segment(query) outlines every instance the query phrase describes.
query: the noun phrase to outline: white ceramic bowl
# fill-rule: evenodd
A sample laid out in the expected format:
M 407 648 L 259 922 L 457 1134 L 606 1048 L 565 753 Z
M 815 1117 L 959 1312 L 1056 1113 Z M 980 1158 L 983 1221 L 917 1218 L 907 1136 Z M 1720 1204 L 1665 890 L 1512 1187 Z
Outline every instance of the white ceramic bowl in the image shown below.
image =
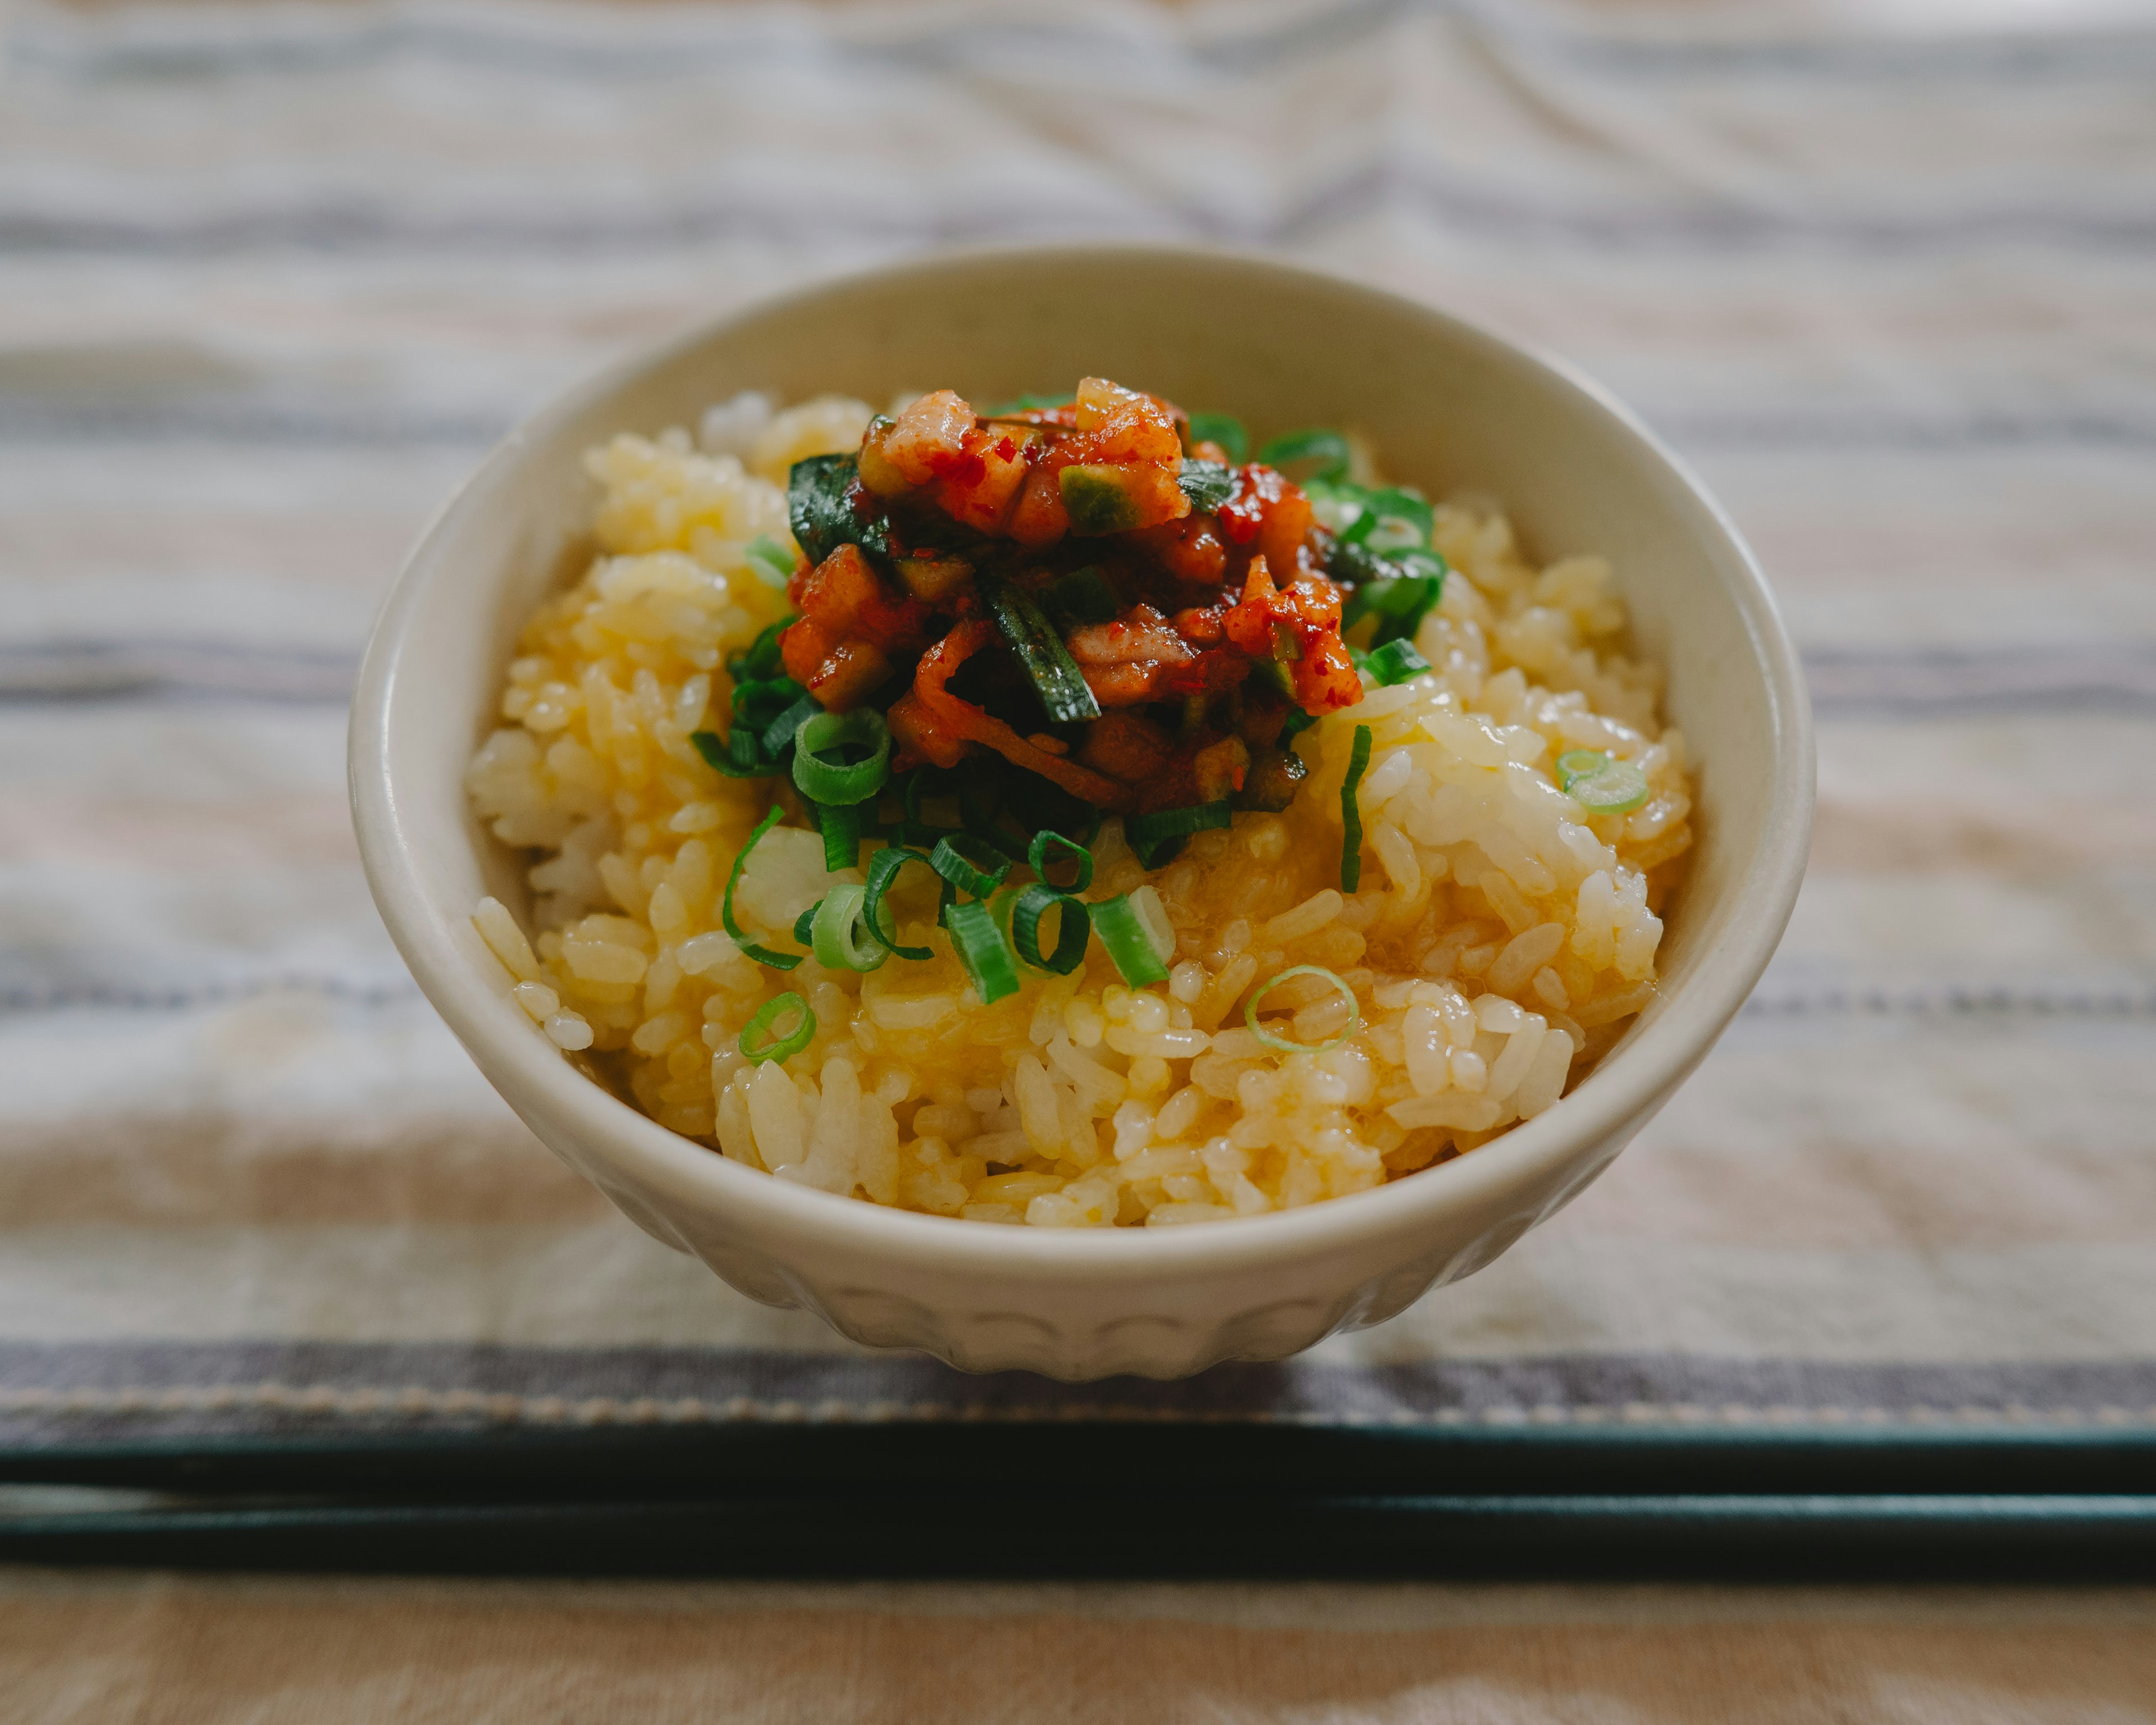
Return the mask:
M 864 1343 L 922 1349 L 967 1369 L 1028 1368 L 1061 1378 L 1183 1376 L 1226 1358 L 1274 1358 L 1395 1313 L 1432 1288 L 1476 1271 L 1587 1186 L 1697 1065 L 1759 977 L 1791 911 L 1806 851 L 1813 790 L 1813 743 L 1798 660 L 1757 567 L 1731 525 L 1688 474 L 1623 408 L 1579 377 L 1453 317 L 1367 287 L 1270 262 L 1173 248 L 1095 246 L 1014 249 L 931 258 L 798 290 L 720 319 L 613 369 L 538 415 L 498 448 L 426 534 L 387 601 L 364 661 L 350 732 L 350 777 L 360 848 L 381 914 L 422 988 L 485 1074 L 537 1135 L 646 1230 L 759 1301 L 806 1307 Z M 756 1173 L 659 1126 L 573 1069 L 517 1008 L 467 919 L 482 893 L 526 907 L 520 862 L 474 821 L 461 785 L 467 759 L 490 727 L 514 636 L 540 597 L 566 580 L 593 497 L 579 456 L 614 432 L 695 424 L 706 405 L 748 388 L 792 400 L 833 389 L 882 402 L 903 388 L 953 387 L 973 400 L 1007 397 L 1101 373 L 1243 418 L 1261 434 L 1313 424 L 1353 424 L 1373 438 L 1390 474 L 1440 495 L 1469 488 L 1501 499 L 1533 556 L 1597 552 L 1613 559 L 1640 648 L 1668 667 L 1668 709 L 1697 752 L 1700 839 L 1661 947 L 1662 997 L 1570 1096 L 1473 1153 L 1378 1189 L 1284 1214 L 1166 1230 L 1050 1230 L 969 1224 L 842 1199 Z

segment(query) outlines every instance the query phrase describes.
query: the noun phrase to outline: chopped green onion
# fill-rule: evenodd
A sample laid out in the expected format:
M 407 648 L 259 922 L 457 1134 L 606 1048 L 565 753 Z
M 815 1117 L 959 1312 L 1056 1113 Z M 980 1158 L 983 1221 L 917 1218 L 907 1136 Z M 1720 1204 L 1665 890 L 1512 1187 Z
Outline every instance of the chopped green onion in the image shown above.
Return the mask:
M 810 808 L 824 844 L 824 865 L 828 873 L 855 867 L 863 836 L 862 805 L 851 803 L 827 804 L 811 801 Z
M 789 474 L 788 493 L 789 522 L 794 538 L 812 564 L 819 564 L 840 546 L 850 542 L 880 557 L 890 557 L 891 547 L 889 522 L 880 512 L 865 517 L 855 509 L 853 487 L 857 479 L 858 462 L 855 454 L 814 455 L 793 464 Z
M 855 804 L 876 794 L 888 778 L 893 742 L 882 715 L 870 707 L 858 707 L 839 715 L 818 710 L 805 717 L 798 728 L 793 775 L 796 785 L 810 798 L 823 804 Z M 870 751 L 866 758 L 848 765 L 828 757 L 827 752 L 849 745 Z
M 1012 417 L 1029 412 L 1053 409 L 1070 405 L 1075 398 L 1072 394 L 1049 395 L 1026 393 L 1010 401 L 982 410 L 981 418 L 992 419 Z
M 1010 949 L 988 905 L 977 901 L 952 904 L 946 914 L 946 922 L 955 948 L 983 1004 L 990 1004 L 1018 990 L 1019 979 Z
M 808 692 L 803 686 L 783 673 L 768 677 L 743 676 L 734 685 L 732 696 L 732 709 L 737 720 L 742 720 L 760 729 L 778 714 L 799 701 Z
M 1099 567 L 1089 564 L 1060 578 L 1050 588 L 1045 606 L 1056 621 L 1065 629 L 1111 621 L 1121 614 L 1122 605 Z
M 1623 814 L 1638 809 L 1647 800 L 1650 788 L 1644 773 L 1634 763 L 1619 759 L 1604 751 L 1573 750 L 1559 756 L 1556 763 L 1560 788 L 1596 815 Z
M 804 694 L 762 727 L 761 740 L 766 755 L 775 758 L 793 744 L 802 725 L 824 711 L 814 696 Z
M 755 962 L 786 972 L 798 967 L 804 955 L 783 953 L 750 941 L 739 923 L 734 908 L 735 896 L 750 854 L 782 817 L 783 809 L 775 804 L 756 828 L 734 860 L 721 902 L 721 923 L 724 932 Z
M 985 899 L 1004 883 L 1014 865 L 1006 860 L 991 873 L 982 870 L 960 850 L 958 840 L 966 839 L 978 845 L 981 842 L 972 834 L 957 834 L 939 838 L 928 860 L 934 870 L 957 891 L 969 894 L 975 899 Z
M 1192 413 L 1188 423 L 1192 443 L 1209 441 L 1219 445 L 1234 464 L 1240 465 L 1248 459 L 1249 443 L 1248 433 L 1241 422 L 1232 415 L 1217 413 Z
M 798 943 L 806 946 L 809 944 L 814 921 L 824 901 L 820 901 L 811 906 L 797 918 L 793 927 L 793 937 Z
M 1276 1051 L 1288 1053 L 1321 1053 L 1342 1045 L 1363 1027 L 1359 1003 L 1349 985 L 1335 973 L 1315 964 L 1291 967 L 1276 974 L 1252 993 L 1246 1004 L 1245 1015 L 1247 1026 L 1262 1045 Z M 1312 974 L 1322 977 L 1347 999 L 1353 1012 L 1349 1024 L 1336 1036 L 1317 1045 L 1300 1044 L 1266 1029 L 1260 1024 L 1257 1014 L 1260 1001 L 1276 988 L 1292 978 Z
M 798 618 L 790 614 L 764 627 L 746 653 L 727 662 L 727 671 L 734 678 L 773 678 L 781 674 L 783 667 L 779 639 Z M 759 540 L 756 544 L 773 543 L 767 540 Z
M 1291 706 L 1282 728 L 1281 739 L 1283 743 L 1317 723 L 1317 716 L 1299 706 Z
M 829 970 L 844 969 L 862 973 L 875 970 L 886 961 L 890 951 L 867 932 L 865 886 L 845 883 L 834 886 L 816 908 L 808 939 L 819 963 Z
M 734 778 L 760 778 L 773 776 L 783 769 L 780 762 L 765 758 L 757 749 L 756 737 L 746 726 L 736 726 L 725 740 L 706 730 L 691 733 L 690 740 L 706 763 L 722 774 Z
M 1019 895 L 1011 908 L 1011 937 L 1019 957 L 1030 967 L 1066 976 L 1082 964 L 1091 938 L 1091 910 L 1073 891 L 1062 891 L 1044 882 L 1028 886 Z M 1039 946 L 1040 924 L 1050 907 L 1060 906 L 1062 912 L 1056 945 L 1052 952 L 1044 958 Z
M 1361 514 L 1340 536 L 1351 543 L 1368 543 L 1388 521 L 1400 522 L 1408 529 L 1397 545 L 1374 545 L 1372 549 L 1383 551 L 1426 547 L 1434 524 L 1434 511 L 1420 493 L 1404 488 L 1342 487 L 1360 506 Z
M 960 790 L 958 801 L 965 833 L 1015 861 L 1024 860 L 1026 855 L 1025 845 L 998 829 L 995 812 L 988 806 L 983 783 L 971 777 Z
M 1224 464 L 1186 458 L 1181 465 L 1178 482 L 1194 511 L 1217 511 L 1233 497 L 1235 486 L 1235 470 Z
M 1351 629 L 1366 615 L 1378 619 L 1373 644 L 1380 646 L 1391 640 L 1411 639 L 1441 593 L 1440 578 L 1403 576 L 1372 581 L 1353 589 L 1343 609 L 1342 627 Z
M 896 942 L 896 916 L 887 916 L 884 897 L 901 870 L 910 862 L 930 866 L 929 858 L 916 850 L 899 847 L 886 847 L 878 850 L 871 859 L 865 881 L 863 921 L 870 937 L 887 952 L 915 961 L 927 960 L 933 956 L 930 947 L 903 947 Z
M 1352 894 L 1358 889 L 1362 867 L 1363 827 L 1357 792 L 1369 761 L 1373 745 L 1373 731 L 1368 725 L 1356 726 L 1349 764 L 1341 792 L 1343 826 L 1343 845 L 1340 873 L 1341 891 Z
M 1285 434 L 1270 441 L 1260 449 L 1257 459 L 1261 463 L 1283 470 L 1288 465 L 1315 460 L 1321 464 L 1310 476 L 1327 482 L 1341 480 L 1348 472 L 1351 458 L 1349 446 L 1342 434 L 1328 429 L 1316 428 Z
M 1010 582 L 982 578 L 977 583 L 999 632 L 1029 678 L 1049 720 L 1055 722 L 1091 721 L 1101 716 L 1100 706 L 1068 647 L 1034 600 Z
M 1128 817 L 1125 822 L 1125 837 L 1142 865 L 1150 870 L 1171 859 L 1190 834 L 1203 830 L 1229 828 L 1232 819 L 1230 800 L 1224 798 L 1215 802 L 1185 806 Z
M 906 845 L 926 849 L 932 848 L 937 839 L 954 829 L 932 824 L 922 817 L 921 799 L 926 788 L 925 776 L 932 773 L 940 774 L 943 770 L 924 765 L 908 773 L 901 788 L 902 817 L 896 825 L 896 836 Z
M 759 536 L 746 547 L 746 555 L 751 571 L 767 585 L 782 592 L 787 588 L 798 564 L 793 554 L 770 536 Z
M 1371 651 L 1363 663 L 1382 687 L 1394 685 L 1431 670 L 1428 660 L 1406 639 L 1393 639 Z
M 808 1046 L 817 1029 L 816 1016 L 800 993 L 788 990 L 767 1002 L 752 1015 L 737 1039 L 737 1050 L 754 1065 L 773 1060 L 782 1063 Z M 788 1012 L 798 1012 L 799 1022 L 793 1031 L 768 1041 L 760 1040 L 774 1034 L 778 1019 Z
M 1155 921 L 1165 922 L 1159 911 L 1158 897 L 1147 887 L 1139 891 L 1151 896 L 1151 903 L 1142 908 L 1136 902 L 1137 895 L 1122 895 L 1091 905 L 1091 922 L 1122 980 L 1131 987 L 1142 987 L 1167 980 L 1169 973 L 1164 958 L 1173 949 L 1172 929 L 1165 942 L 1157 937 Z
M 1048 884 L 1049 846 L 1060 847 L 1073 859 L 1078 871 L 1075 880 L 1058 890 L 1067 892 L 1083 892 L 1091 884 L 1094 872 L 1094 860 L 1087 847 L 1052 829 L 1044 829 L 1035 833 L 1027 853 L 1027 863 L 1040 882 Z

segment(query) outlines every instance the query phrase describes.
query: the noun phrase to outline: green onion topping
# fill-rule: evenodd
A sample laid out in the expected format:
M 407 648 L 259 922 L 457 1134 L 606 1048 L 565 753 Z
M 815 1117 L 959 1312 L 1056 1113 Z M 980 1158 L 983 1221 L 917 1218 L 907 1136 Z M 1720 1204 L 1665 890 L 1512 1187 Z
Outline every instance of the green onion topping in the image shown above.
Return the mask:
M 1164 940 L 1156 925 L 1167 920 L 1159 910 L 1158 896 L 1148 887 L 1138 890 L 1151 901 L 1142 906 L 1137 901 L 1138 895 L 1122 895 L 1091 906 L 1092 924 L 1123 981 L 1131 987 L 1142 987 L 1167 980 L 1169 973 L 1163 959 L 1173 948 L 1173 930 L 1167 930 Z
M 745 552 L 752 572 L 767 585 L 782 592 L 788 584 L 796 567 L 796 558 L 791 552 L 769 536 L 760 536 L 748 543 Z
M 1235 470 L 1224 464 L 1186 458 L 1181 465 L 1178 482 L 1194 511 L 1217 511 L 1232 499 L 1235 487 Z
M 1434 524 L 1434 511 L 1420 493 L 1406 488 L 1339 486 L 1337 491 L 1358 506 L 1360 513 L 1340 536 L 1352 543 L 1367 543 L 1384 536 L 1384 523 L 1399 523 L 1396 545 L 1378 544 L 1372 548 L 1381 550 L 1426 547 Z
M 956 890 L 978 899 L 985 899 L 1003 885 L 1014 864 L 1005 860 L 991 872 L 985 872 L 964 855 L 960 847 L 961 840 L 980 847 L 981 841 L 971 834 L 947 835 L 938 839 L 928 859 L 931 867 Z
M 983 1004 L 990 1004 L 1018 990 L 1019 979 L 1010 949 L 988 905 L 978 901 L 954 903 L 946 911 L 946 923 L 954 947 Z
M 1411 639 L 1442 593 L 1442 573 L 1413 575 L 1398 573 L 1395 566 L 1373 557 L 1369 562 L 1395 572 L 1372 577 L 1358 577 L 1361 583 L 1352 590 L 1342 608 L 1342 629 L 1352 629 L 1366 616 L 1378 619 L 1373 643 L 1380 646 L 1392 640 Z M 1332 564 L 1336 572 L 1343 572 L 1342 557 L 1336 553 Z
M 888 557 L 892 551 L 889 523 L 880 512 L 865 516 L 854 506 L 858 462 L 856 454 L 813 455 L 793 465 L 788 479 L 788 521 L 794 537 L 812 565 L 822 563 L 842 544 L 853 543 L 879 557 Z
M 1010 914 L 1012 942 L 1019 958 L 1029 966 L 1059 975 L 1068 975 L 1083 962 L 1091 938 L 1091 910 L 1074 892 L 1062 891 L 1043 882 L 1025 887 L 1012 904 Z M 1062 911 L 1056 946 L 1045 958 L 1039 946 L 1040 925 L 1050 909 L 1060 906 Z
M 1209 441 L 1218 444 L 1235 464 L 1240 465 L 1248 460 L 1249 440 L 1247 431 L 1240 421 L 1229 414 L 1214 413 L 1192 413 L 1188 422 L 1190 440 L 1194 443 Z
M 1430 670 L 1430 663 L 1408 640 L 1395 639 L 1372 650 L 1363 661 L 1363 668 L 1368 669 L 1382 687 L 1399 684 Z
M 1099 567 L 1089 564 L 1058 579 L 1049 589 L 1044 603 L 1056 622 L 1066 629 L 1111 621 L 1121 614 L 1122 605 Z
M 1075 398 L 1070 393 L 1059 395 L 1026 393 L 982 411 L 981 417 L 990 419 L 1009 418 L 1031 412 L 1054 409 L 1070 405 Z
M 1004 831 L 998 824 L 999 811 L 989 804 L 981 773 L 970 774 L 961 787 L 958 799 L 964 833 L 1014 861 L 1024 860 L 1027 849 L 1023 842 Z
M 721 773 L 732 778 L 760 778 L 773 776 L 781 770 L 781 762 L 766 758 L 758 748 L 756 736 L 747 726 L 737 724 L 725 740 L 709 730 L 693 732 L 689 738 L 707 764 Z
M 1647 799 L 1650 788 L 1645 776 L 1635 764 L 1618 759 L 1604 751 L 1572 750 L 1558 757 L 1556 765 L 1560 788 L 1595 814 L 1624 814 L 1640 808 Z
M 1245 1024 L 1262 1045 L 1276 1051 L 1286 1053 L 1320 1053 L 1343 1045 L 1363 1027 L 1358 1002 L 1348 983 L 1331 970 L 1315 965 L 1294 966 L 1276 974 L 1252 993 L 1245 1005 Z M 1347 1026 L 1337 1035 L 1318 1045 L 1299 1044 L 1264 1028 L 1257 1017 L 1260 1002 L 1276 988 L 1292 978 L 1304 975 L 1320 976 L 1347 999 L 1353 1014 Z
M 822 804 L 855 804 L 876 794 L 888 778 L 892 742 L 882 714 L 864 706 L 839 715 L 817 709 L 805 716 L 797 729 L 793 774 L 794 782 L 806 796 Z M 829 757 L 829 752 L 848 746 L 868 751 L 867 757 L 848 764 Z
M 1039 880 L 1046 885 L 1050 862 L 1049 846 L 1059 847 L 1073 860 L 1078 871 L 1074 880 L 1057 890 L 1074 893 L 1084 891 L 1091 884 L 1094 872 L 1094 860 L 1087 847 L 1052 829 L 1044 829 L 1035 833 L 1027 853 L 1027 863 Z
M 919 961 L 933 957 L 929 947 L 906 947 L 896 943 L 896 917 L 887 913 L 884 897 L 902 867 L 911 862 L 930 866 L 928 857 L 916 850 L 901 847 L 887 847 L 879 850 L 871 859 L 865 881 L 863 922 L 871 939 L 888 952 L 901 957 Z
M 783 666 L 779 639 L 797 618 L 790 614 L 765 627 L 746 653 L 727 662 L 728 674 L 737 680 L 744 678 L 767 679 L 782 675 Z M 751 545 L 751 554 L 754 555 L 757 545 L 776 543 L 764 538 Z
M 1362 868 L 1363 827 L 1357 792 L 1369 761 L 1373 745 L 1373 731 L 1367 724 L 1356 726 L 1349 763 L 1341 793 L 1343 827 L 1343 845 L 1340 872 L 1341 891 L 1353 894 L 1358 888 Z
M 721 902 L 721 924 L 725 932 L 736 942 L 744 953 L 756 962 L 782 971 L 791 971 L 801 963 L 803 954 L 784 954 L 748 940 L 737 919 L 734 906 L 735 896 L 750 854 L 782 817 L 783 809 L 775 804 L 756 828 L 733 861 Z
M 758 1009 L 744 1027 L 737 1042 L 740 1052 L 753 1064 L 775 1060 L 782 1063 L 808 1045 L 817 1029 L 816 1016 L 799 993 L 787 991 L 771 999 Z M 795 1029 L 767 1042 L 762 1039 L 774 1034 L 778 1020 L 790 1012 L 800 1015 Z
M 824 711 L 819 701 L 804 693 L 763 726 L 760 739 L 766 755 L 775 759 L 795 742 L 801 725 Z
M 850 803 L 827 804 L 811 801 L 809 807 L 824 844 L 824 865 L 828 873 L 855 867 L 858 860 L 858 850 L 863 837 L 863 805 Z
M 843 883 L 834 886 L 816 908 L 809 939 L 819 963 L 827 969 L 865 973 L 875 970 L 887 960 L 889 951 L 867 932 L 865 886 Z
M 1233 818 L 1230 800 L 1224 798 L 1211 803 L 1186 806 L 1127 817 L 1124 835 L 1142 865 L 1150 870 L 1171 859 L 1190 834 L 1203 830 L 1229 828 Z
M 981 578 L 978 583 L 998 631 L 1030 680 L 1048 719 L 1054 722 L 1088 722 L 1101 716 L 1098 703 L 1062 637 L 1032 598 L 1011 583 Z
M 1314 460 L 1320 464 L 1310 475 L 1312 479 L 1329 482 L 1343 479 L 1350 464 L 1350 449 L 1345 439 L 1337 431 L 1320 427 L 1285 434 L 1265 444 L 1259 451 L 1258 461 L 1282 470 L 1290 465 Z
M 796 919 L 793 927 L 793 937 L 798 943 L 806 946 L 809 944 L 814 921 L 821 907 L 823 901 L 819 901 L 805 910 Z

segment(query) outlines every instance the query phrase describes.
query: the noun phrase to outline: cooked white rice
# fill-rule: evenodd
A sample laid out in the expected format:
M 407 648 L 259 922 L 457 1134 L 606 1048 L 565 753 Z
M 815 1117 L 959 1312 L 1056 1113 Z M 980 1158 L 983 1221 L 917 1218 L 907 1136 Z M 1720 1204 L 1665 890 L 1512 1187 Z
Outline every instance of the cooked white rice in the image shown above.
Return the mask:
M 1658 672 L 1615 650 L 1626 618 L 1604 561 L 1583 556 L 1532 567 L 1501 513 L 1464 502 L 1438 508 L 1434 541 L 1454 569 L 1415 643 L 1435 670 L 1321 721 L 1299 741 L 1312 774 L 1286 814 L 1242 814 L 1148 878 L 1110 819 L 1096 844 L 1096 896 L 1155 886 L 1177 937 L 1170 981 L 1146 991 L 1122 987 L 1098 944 L 1068 978 L 1027 973 L 1018 993 L 983 1007 L 940 929 L 924 870 L 908 870 L 894 892 L 901 940 L 936 953 L 868 973 L 764 969 L 720 930 L 719 895 L 738 849 L 773 800 L 767 783 L 720 778 L 701 762 L 690 733 L 725 727 L 726 661 L 787 608 L 743 553 L 759 534 L 789 542 L 783 482 L 793 460 L 858 444 L 870 408 L 830 397 L 779 413 L 752 395 L 708 415 L 701 450 L 685 432 L 617 439 L 587 458 L 602 490 L 591 570 L 531 619 L 468 785 L 476 809 L 505 845 L 531 851 L 532 937 L 493 899 L 474 918 L 536 1025 L 666 1126 L 752 1168 L 829 1192 L 943 1215 L 1046 1226 L 1167 1224 L 1255 1214 L 1364 1189 L 1469 1149 L 1554 1104 L 1653 995 L 1661 897 L 1691 839 L 1683 740 L 1656 722 Z M 1360 1028 L 1327 1052 L 1276 1053 L 1245 1027 L 1241 1007 L 1259 984 L 1298 964 L 1329 968 L 1354 992 Z M 793 922 L 834 883 L 814 832 L 780 826 L 752 852 L 736 903 L 751 937 L 790 949 Z M 1631 814 L 1593 817 L 1553 780 L 1556 754 L 1608 749 L 1647 775 L 1650 798 Z M 1297 977 L 1265 997 L 1269 1027 L 1306 1044 L 1335 1037 L 1358 1017 L 1323 978 Z M 752 1065 L 736 1042 L 758 1006 L 792 989 L 815 1011 L 814 1040 L 789 1060 Z M 1342 780 L 1356 726 L 1370 725 L 1376 745 L 1359 792 L 1370 864 L 1353 896 L 1338 891 Z

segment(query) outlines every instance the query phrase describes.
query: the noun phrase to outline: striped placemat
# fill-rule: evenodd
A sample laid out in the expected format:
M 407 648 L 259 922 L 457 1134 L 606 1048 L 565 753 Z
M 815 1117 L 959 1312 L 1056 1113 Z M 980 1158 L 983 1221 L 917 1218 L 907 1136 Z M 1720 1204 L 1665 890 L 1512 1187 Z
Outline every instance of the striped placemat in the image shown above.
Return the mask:
M 1096 1416 L 1417 1425 L 2156 1425 L 2156 25 L 2093 9 L 2025 30 L 1919 9 L 1790 10 L 1349 0 L 1229 7 L 511 5 L 449 0 L 69 8 L 25 1 L 7 19 L 0 110 L 0 1442 L 18 1445 L 509 1425 Z M 1034 234 L 1186 236 L 1270 247 L 1423 295 L 1573 357 L 1623 392 L 1701 468 L 1759 548 L 1808 656 L 1821 726 L 1820 812 L 1810 877 L 1780 958 L 1719 1051 L 1600 1185 L 1490 1270 L 1375 1330 L 1180 1385 L 1056 1386 L 853 1350 L 806 1316 L 757 1308 L 640 1235 L 540 1149 L 480 1081 L 412 988 L 371 910 L 343 812 L 343 705 L 370 613 L 418 526 L 517 415 L 625 347 L 788 280 L 940 242 Z

